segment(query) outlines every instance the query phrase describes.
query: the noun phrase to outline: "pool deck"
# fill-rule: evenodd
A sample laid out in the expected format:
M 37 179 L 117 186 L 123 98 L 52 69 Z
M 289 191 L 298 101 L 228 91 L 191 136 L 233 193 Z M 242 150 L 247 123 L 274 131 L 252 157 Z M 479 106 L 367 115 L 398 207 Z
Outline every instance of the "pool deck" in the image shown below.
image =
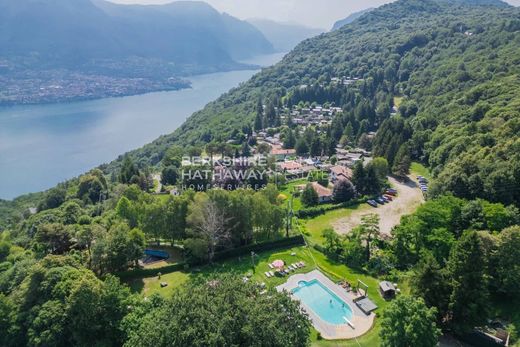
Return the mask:
M 357 297 L 335 283 L 318 270 L 314 270 L 305 274 L 297 274 L 289 277 L 286 283 L 275 288 L 280 292 L 287 291 L 294 300 L 298 300 L 309 315 L 313 325 L 320 333 L 323 338 L 332 340 L 337 339 L 350 339 L 361 336 L 370 330 L 373 324 L 375 317 L 374 313 L 367 315 L 361 311 L 353 301 Z M 337 325 L 326 322 L 316 314 L 304 303 L 299 300 L 296 296 L 292 295 L 292 289 L 297 288 L 300 281 L 311 281 L 318 280 L 341 299 L 350 306 L 352 313 L 352 317 L 351 322 L 353 327 L 346 323 L 345 324 Z

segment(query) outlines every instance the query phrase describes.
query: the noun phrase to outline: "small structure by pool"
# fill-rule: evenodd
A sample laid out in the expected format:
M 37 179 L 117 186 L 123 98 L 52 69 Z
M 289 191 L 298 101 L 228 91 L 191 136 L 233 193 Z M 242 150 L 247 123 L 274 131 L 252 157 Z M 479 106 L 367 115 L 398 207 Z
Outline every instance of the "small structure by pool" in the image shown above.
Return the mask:
M 315 270 L 305 274 L 297 274 L 290 277 L 285 284 L 280 285 L 276 289 L 281 292 L 285 291 L 289 293 L 293 299 L 300 301 L 303 308 L 309 315 L 314 327 L 318 330 L 323 338 L 328 339 L 348 339 L 360 336 L 366 333 L 372 327 L 375 316 L 374 313 L 365 314 L 354 302 L 355 296 L 329 279 L 321 271 Z
M 380 292 L 383 298 L 388 299 L 386 300 L 391 299 L 394 297 L 395 297 L 396 292 L 396 288 L 395 287 L 391 282 L 387 281 L 383 281 L 379 283 L 379 286 Z

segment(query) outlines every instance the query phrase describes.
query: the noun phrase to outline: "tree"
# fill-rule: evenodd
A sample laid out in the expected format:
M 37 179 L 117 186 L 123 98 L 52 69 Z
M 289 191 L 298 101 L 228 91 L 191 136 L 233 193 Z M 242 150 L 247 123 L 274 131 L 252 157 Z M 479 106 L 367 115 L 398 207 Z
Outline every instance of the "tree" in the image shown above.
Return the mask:
M 361 194 L 365 194 L 366 190 L 366 181 L 367 181 L 365 168 L 364 168 L 362 163 L 361 162 L 357 162 L 353 169 L 352 182 L 354 185 L 357 191 Z
M 62 254 L 70 250 L 70 248 L 72 245 L 72 236 L 70 228 L 58 223 L 50 223 L 48 224 L 44 224 L 39 226 L 35 236 L 35 241 L 45 249 L 45 253 L 56 254 Z
M 146 244 L 145 234 L 139 229 L 135 228 L 130 231 L 128 237 L 128 258 L 132 261 L 134 261 L 134 265 L 137 269 L 138 265 L 138 262 L 143 256 Z
M 389 172 L 389 167 L 388 163 L 386 159 L 382 157 L 375 157 L 368 165 L 373 167 L 377 176 L 379 180 L 384 181 L 386 178 Z
M 127 184 L 133 183 L 132 180 L 135 180 L 135 177 L 139 177 L 140 174 L 139 171 L 135 165 L 130 157 L 131 156 L 126 155 L 124 158 L 122 163 L 119 177 L 119 181 L 122 183 Z
M 263 123 L 263 114 L 259 112 L 257 112 L 255 116 L 254 125 L 254 127 L 253 125 L 255 131 L 260 131 L 264 128 Z
M 127 332 L 128 338 L 124 346 L 141 347 L 155 346 L 159 347 L 194 346 L 290 346 L 301 347 L 309 345 L 310 321 L 300 308 L 298 303 L 285 294 L 272 290 L 266 295 L 261 295 L 259 287 L 250 281 L 245 283 L 239 278 L 227 274 L 212 278 L 203 278 L 189 283 L 163 304 L 156 308 L 151 308 L 138 318 L 139 322 L 129 325 Z
M 308 144 L 305 139 L 306 138 L 300 137 L 296 142 L 295 148 L 296 152 L 296 154 L 300 156 L 304 156 L 308 154 L 309 152 L 309 148 Z
M 291 149 L 295 147 L 296 143 L 296 138 L 293 130 L 289 128 L 286 133 L 286 135 L 283 142 L 283 148 L 287 149 Z
M 10 252 L 11 245 L 9 242 L 0 240 L 0 262 L 3 262 L 9 254 Z
M 427 307 L 422 299 L 418 299 L 408 296 L 400 296 L 390 303 L 384 311 L 381 326 L 380 336 L 381 338 L 381 346 L 386 347 L 413 347 L 417 346 L 426 347 L 436 347 L 441 334 L 441 330 L 437 328 L 435 321 L 436 315 L 436 309 Z
M 410 152 L 409 148 L 407 144 L 400 145 L 400 147 L 395 157 L 392 168 L 392 173 L 398 177 L 405 178 L 409 175 L 411 163 Z
M 15 306 L 8 297 L 1 293 L 0 294 L 0 345 L 5 346 L 9 346 L 12 344 L 12 340 L 11 335 L 15 326 Z
M 365 194 L 379 194 L 380 192 L 381 186 L 380 181 L 378 177 L 374 167 L 369 165 L 366 169 L 365 184 Z
M 60 206 L 65 202 L 66 194 L 66 190 L 63 186 L 59 186 L 48 191 L 45 195 L 44 199 L 38 207 L 39 211 L 56 208 Z
M 312 185 L 313 184 L 308 183 L 302 193 L 301 200 L 304 206 L 309 207 L 318 205 L 319 201 L 319 197 L 317 193 L 314 189 Z
M 316 157 L 321 156 L 322 152 L 322 142 L 320 137 L 318 136 L 314 136 L 313 141 L 312 139 L 310 150 L 310 154 L 312 157 Z
M 498 291 L 512 297 L 518 298 L 520 294 L 520 226 L 516 226 L 505 229 L 498 235 L 498 245 L 496 253 L 494 257 L 495 259 L 497 276 L 497 287 Z
M 178 169 L 175 166 L 171 165 L 172 166 L 165 167 L 162 171 L 161 176 L 161 180 L 162 184 L 167 185 L 175 185 L 177 182 L 179 175 Z
M 195 198 L 194 202 L 189 206 L 189 210 L 187 220 L 193 233 L 198 237 L 206 241 L 207 243 L 208 260 L 212 263 L 217 247 L 221 245 L 224 241 L 229 240 L 230 236 L 229 232 L 226 228 L 226 226 L 228 219 L 214 201 L 210 200 L 205 194 L 198 194 Z
M 431 254 L 425 253 L 415 269 L 411 282 L 411 288 L 414 296 L 421 297 L 428 307 L 436 307 L 439 315 L 438 321 L 442 321 L 448 310 L 448 306 L 450 291 L 447 275 L 445 270 L 441 268 L 439 264 Z
M 342 241 L 339 235 L 332 228 L 328 228 L 322 231 L 322 235 L 325 240 L 324 246 L 327 251 L 332 254 L 336 254 L 341 253 L 342 249 Z
M 361 224 L 353 231 L 365 245 L 365 249 L 366 261 L 370 261 L 371 257 L 371 249 L 373 240 L 379 237 L 379 216 L 375 214 L 366 214 L 361 217 Z
M 127 221 L 130 227 L 136 227 L 138 224 L 138 219 L 139 217 L 137 209 L 133 202 L 129 200 L 126 196 L 122 196 L 118 202 L 115 210 L 117 215 Z
M 106 180 L 102 171 L 98 169 L 95 169 L 86 174 L 80 177 L 78 189 L 77 193 L 77 197 L 87 202 L 95 203 L 99 202 L 103 198 L 107 198 L 106 194 L 108 187 Z
M 120 223 L 112 226 L 105 235 L 100 235 L 100 238 L 96 240 L 93 250 L 93 260 L 103 261 L 97 266 L 109 272 L 113 272 L 126 270 L 129 266 L 131 262 L 136 262 L 144 253 L 145 242 L 144 235 L 141 230 L 135 229 L 131 231 L 126 223 Z
M 449 306 L 451 317 L 450 323 L 455 331 L 462 333 L 470 330 L 479 324 L 484 323 L 487 316 L 488 304 L 488 290 L 485 255 L 481 239 L 477 233 L 473 231 L 466 231 L 452 249 L 447 267 L 450 280 L 451 292 Z
M 178 145 L 173 145 L 166 150 L 162 159 L 162 163 L 163 167 L 167 167 L 172 166 L 179 168 L 181 165 L 182 161 L 182 157 L 185 150 L 186 149 Z
M 186 227 L 186 221 L 188 210 L 189 199 L 190 197 L 185 194 L 178 197 L 171 196 L 166 202 L 163 211 L 164 215 L 165 225 L 166 231 L 163 237 L 169 239 L 173 247 L 175 240 L 182 239 L 185 235 Z
M 356 190 L 353 184 L 349 180 L 345 179 L 339 179 L 334 185 L 333 191 L 333 195 L 334 201 L 342 203 L 342 202 L 346 202 L 351 200 L 355 198 L 356 194 Z

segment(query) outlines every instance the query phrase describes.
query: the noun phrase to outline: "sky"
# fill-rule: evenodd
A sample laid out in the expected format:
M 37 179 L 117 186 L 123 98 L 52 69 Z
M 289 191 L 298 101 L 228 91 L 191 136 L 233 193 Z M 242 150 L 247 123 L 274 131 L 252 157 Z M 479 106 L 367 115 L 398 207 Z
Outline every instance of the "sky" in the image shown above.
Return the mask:
M 391 2 L 393 0 L 204 0 L 208 3 L 221 12 L 225 12 L 240 19 L 257 18 L 264 18 L 282 22 L 289 22 L 301 24 L 315 28 L 330 29 L 336 20 L 345 18 L 350 14 L 371 7 L 377 7 L 383 4 Z M 172 2 L 172 0 L 109 0 L 113 2 L 131 4 L 158 4 Z M 507 0 L 508 3 L 516 6 L 520 6 L 520 0 Z

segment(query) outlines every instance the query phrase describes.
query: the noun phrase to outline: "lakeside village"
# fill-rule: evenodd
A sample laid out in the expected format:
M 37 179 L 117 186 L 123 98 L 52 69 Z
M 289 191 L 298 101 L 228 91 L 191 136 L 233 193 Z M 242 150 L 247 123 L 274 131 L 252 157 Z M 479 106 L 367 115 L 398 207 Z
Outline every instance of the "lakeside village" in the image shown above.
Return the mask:
M 277 107 L 261 104 L 262 119 L 268 119 L 271 112 L 279 118 L 272 122 L 279 126 L 263 127 L 256 123 L 247 141 L 247 150 L 235 153 L 233 157 L 213 153 L 199 156 L 183 157 L 179 176 L 181 184 L 176 185 L 170 191 L 174 196 L 184 190 L 191 189 L 198 191 L 216 188 L 231 190 L 240 188 L 257 190 L 264 188 L 268 182 L 284 184 L 290 181 L 307 179 L 318 196 L 319 203 L 327 203 L 333 201 L 333 186 L 340 180 L 352 180 L 353 170 L 357 163 L 362 163 L 365 167 L 372 159 L 369 144 L 364 147 L 338 144 L 331 150 L 321 143 L 319 149 L 313 148 L 316 143 L 300 145 L 297 139 L 305 137 L 308 132 L 313 132 L 316 137 L 324 137 L 328 129 L 330 129 L 334 118 L 342 113 L 342 108 L 329 105 L 319 105 L 314 103 L 306 107 L 298 104 L 292 107 Z M 347 85 L 360 80 L 347 78 L 332 78 L 332 82 Z M 360 142 L 371 143 L 376 134 L 368 131 Z M 232 139 L 227 144 L 236 145 L 239 141 Z M 301 191 L 305 190 L 306 185 L 295 187 Z M 398 111 L 394 107 L 392 115 Z

